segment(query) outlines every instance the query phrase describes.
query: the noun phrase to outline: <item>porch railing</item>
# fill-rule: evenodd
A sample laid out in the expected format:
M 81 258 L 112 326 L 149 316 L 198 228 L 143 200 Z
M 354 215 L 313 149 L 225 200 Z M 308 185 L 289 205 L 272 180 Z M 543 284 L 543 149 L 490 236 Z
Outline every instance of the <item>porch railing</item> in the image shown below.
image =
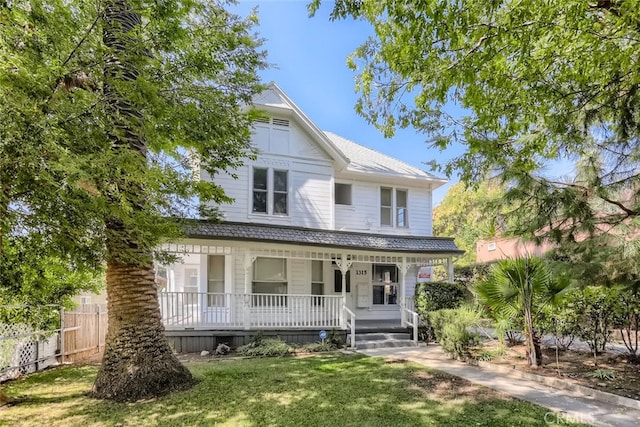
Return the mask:
M 420 322 L 420 316 L 414 311 L 410 309 L 405 306 L 401 307 L 402 313 L 402 317 L 407 326 L 412 327 L 413 331 L 413 341 L 417 343 L 418 341 L 418 329 Z
M 342 307 L 345 317 L 345 329 L 350 330 L 350 348 L 356 348 L 355 323 L 356 316 L 354 312 L 349 309 L 345 304 Z
M 163 322 L 168 329 L 197 328 L 240 329 L 295 328 L 301 329 L 310 328 L 334 328 L 338 329 L 342 328 L 340 317 L 342 310 L 342 296 L 284 294 L 251 294 L 176 292 L 160 292 L 158 295 Z

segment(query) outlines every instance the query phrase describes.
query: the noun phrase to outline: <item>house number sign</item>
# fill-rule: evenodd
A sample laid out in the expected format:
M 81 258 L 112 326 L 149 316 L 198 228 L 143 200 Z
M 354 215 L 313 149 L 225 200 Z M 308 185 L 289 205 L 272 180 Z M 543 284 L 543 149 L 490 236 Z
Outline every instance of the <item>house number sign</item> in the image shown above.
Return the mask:
M 365 269 L 363 270 L 356 270 L 356 275 L 359 276 L 366 276 L 367 274 L 367 270 Z

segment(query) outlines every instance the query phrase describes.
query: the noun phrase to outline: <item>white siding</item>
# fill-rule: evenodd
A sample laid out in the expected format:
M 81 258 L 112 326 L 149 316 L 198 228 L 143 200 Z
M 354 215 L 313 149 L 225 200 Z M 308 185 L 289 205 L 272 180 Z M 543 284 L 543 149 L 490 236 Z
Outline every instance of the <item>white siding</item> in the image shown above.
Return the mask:
M 416 235 L 432 235 L 431 191 L 426 189 L 402 186 L 394 186 L 383 183 L 379 184 L 366 182 L 342 181 L 337 179 L 337 182 L 352 183 L 352 206 L 335 205 L 335 228 L 340 230 L 359 231 L 365 231 L 384 234 Z M 408 189 L 408 201 L 409 227 L 404 228 L 385 226 L 380 225 L 380 186 L 404 189 Z
M 213 181 L 224 189 L 226 194 L 234 199 L 232 203 L 218 206 L 226 221 L 263 223 L 329 229 L 333 229 L 332 182 L 334 172 L 331 159 L 323 149 L 307 134 L 292 122 L 289 127 L 255 123 L 252 144 L 260 150 L 258 158 L 235 171 L 237 180 L 228 173 L 220 173 L 213 177 Z M 273 215 L 255 214 L 251 213 L 252 193 L 252 167 L 261 167 L 289 171 L 289 198 L 288 215 Z M 208 174 L 202 170 L 202 179 L 211 180 Z
M 310 267 L 311 269 L 310 260 L 290 259 L 286 261 L 289 265 L 288 268 L 291 276 L 288 279 L 288 293 L 293 294 L 303 294 L 307 295 L 311 293 L 310 276 Z

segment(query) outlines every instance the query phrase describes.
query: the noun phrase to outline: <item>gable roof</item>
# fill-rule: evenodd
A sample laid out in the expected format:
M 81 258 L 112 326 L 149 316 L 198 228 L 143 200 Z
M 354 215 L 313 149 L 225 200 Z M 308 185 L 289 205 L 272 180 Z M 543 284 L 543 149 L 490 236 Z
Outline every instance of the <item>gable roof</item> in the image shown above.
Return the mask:
M 436 176 L 393 157 L 381 153 L 372 149 L 356 143 L 333 133 L 320 130 L 311 120 L 286 94 L 275 82 L 271 82 L 263 93 L 254 97 L 254 104 L 269 111 L 278 111 L 287 110 L 319 144 L 337 164 L 338 171 L 347 173 L 382 176 L 407 180 L 416 180 L 431 184 L 432 189 L 443 185 L 448 180 Z
M 351 172 L 393 176 L 405 178 L 410 178 L 427 180 L 436 184 L 435 187 L 439 186 L 447 182 L 447 180 L 436 176 L 393 157 L 389 156 L 330 132 L 324 132 L 332 141 L 346 156 L 350 161 L 346 171 Z
M 458 255 L 465 252 L 455 246 L 453 238 L 422 236 L 406 236 L 373 234 L 358 232 L 313 229 L 300 227 L 236 222 L 216 222 L 204 220 L 191 220 L 185 224 L 185 230 L 188 237 L 210 239 L 277 243 L 349 249 L 427 254 L 447 254 Z
M 297 118 L 297 122 L 301 124 L 305 130 L 317 140 L 321 146 L 338 165 L 338 169 L 344 169 L 350 161 L 326 135 L 323 131 L 319 129 L 289 97 L 284 92 L 274 81 L 268 84 L 268 89 L 254 98 L 254 104 L 271 109 L 283 109 L 288 110 Z

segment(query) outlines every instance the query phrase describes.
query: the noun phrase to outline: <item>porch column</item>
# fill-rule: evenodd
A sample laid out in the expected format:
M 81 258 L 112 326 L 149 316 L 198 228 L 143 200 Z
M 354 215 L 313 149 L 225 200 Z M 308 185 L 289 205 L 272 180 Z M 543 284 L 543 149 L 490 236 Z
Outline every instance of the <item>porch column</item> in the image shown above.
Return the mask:
M 448 278 L 449 282 L 453 283 L 454 281 L 454 269 L 453 258 L 452 256 L 448 256 L 447 258 L 448 274 Z
M 406 274 L 411 264 L 407 263 L 406 257 L 402 257 L 402 262 L 396 264 L 399 271 L 400 290 L 399 294 L 401 315 L 401 326 L 406 328 L 406 314 L 405 310 L 406 306 Z
M 352 261 L 348 258 L 347 254 L 341 254 L 341 258 L 336 260 L 336 264 L 341 271 L 342 279 L 342 300 L 343 306 L 346 306 L 346 275 L 349 270 L 350 266 L 352 265 Z M 344 314 L 344 310 L 340 309 L 340 322 L 343 328 L 346 328 L 346 318 Z
M 245 278 L 244 295 L 242 296 L 243 300 L 242 306 L 244 311 L 242 312 L 244 329 L 246 330 L 250 329 L 251 325 L 251 292 L 252 294 L 251 278 L 250 274 L 251 274 L 253 264 L 257 257 L 251 255 L 248 250 L 245 254 L 244 263 Z

